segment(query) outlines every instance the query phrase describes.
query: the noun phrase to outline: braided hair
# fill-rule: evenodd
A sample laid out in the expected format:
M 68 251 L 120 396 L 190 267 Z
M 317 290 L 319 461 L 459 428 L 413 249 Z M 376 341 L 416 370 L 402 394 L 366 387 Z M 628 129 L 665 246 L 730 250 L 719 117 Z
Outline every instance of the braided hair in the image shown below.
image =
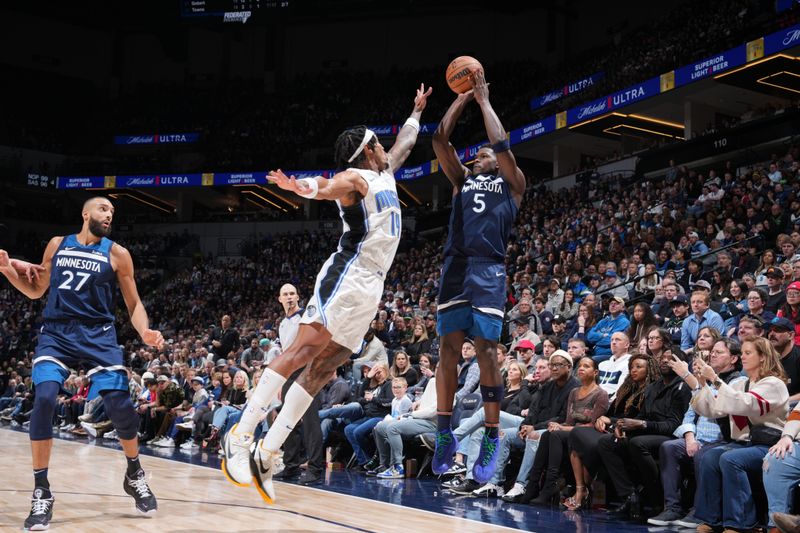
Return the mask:
M 651 383 L 657 380 L 661 375 L 656 359 L 646 354 L 634 354 L 629 361 L 629 372 L 634 361 L 638 359 L 644 360 L 647 364 L 647 375 L 644 381 L 641 385 L 637 385 L 629 373 L 624 381 L 617 391 L 614 402 L 615 406 L 621 401 L 625 401 L 625 405 L 624 410 L 625 416 L 635 416 L 634 413 L 638 413 L 642 406 L 644 398 L 644 389 Z
M 335 155 L 335 161 L 337 169 L 342 170 L 351 167 L 357 167 L 366 159 L 366 155 L 363 150 L 353 161 L 349 162 L 348 161 L 361 144 L 368 126 L 360 125 L 346 130 L 339 135 L 334 145 Z M 373 135 L 367 144 L 373 150 L 378 139 Z

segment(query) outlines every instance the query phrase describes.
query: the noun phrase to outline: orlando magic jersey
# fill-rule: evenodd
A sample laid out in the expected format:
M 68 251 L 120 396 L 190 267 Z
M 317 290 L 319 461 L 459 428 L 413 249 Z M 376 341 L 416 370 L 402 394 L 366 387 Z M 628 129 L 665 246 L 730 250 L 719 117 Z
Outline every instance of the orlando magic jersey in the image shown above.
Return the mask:
M 444 249 L 444 257 L 477 257 L 504 261 L 509 236 L 518 211 L 508 184 L 499 176 L 482 174 L 475 176 L 470 175 L 453 199 L 453 207 L 451 212 L 449 233 Z
M 358 172 L 368 184 L 369 190 L 361 202 L 344 208 L 338 200 L 337 201 L 344 226 L 344 232 L 339 243 L 339 251 L 355 253 L 360 260 L 365 260 L 377 266 L 382 277 L 387 273 L 393 261 L 400 239 L 402 226 L 401 209 L 394 178 L 388 171 L 377 172 L 370 170 L 352 168 L 348 170 Z
M 49 294 L 43 315 L 46 321 L 57 321 L 78 320 L 89 323 L 94 322 L 114 322 L 116 276 L 111 263 L 111 248 L 114 242 L 104 237 L 96 244 L 85 246 L 79 243 L 76 235 L 69 235 L 63 239 L 52 259 Z

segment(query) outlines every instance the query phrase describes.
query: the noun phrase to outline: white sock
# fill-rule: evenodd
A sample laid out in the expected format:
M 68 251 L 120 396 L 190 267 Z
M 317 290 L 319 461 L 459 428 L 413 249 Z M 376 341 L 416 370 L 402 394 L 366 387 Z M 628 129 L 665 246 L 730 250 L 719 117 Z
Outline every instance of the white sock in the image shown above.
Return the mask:
M 283 405 L 280 412 L 271 426 L 261 446 L 264 449 L 271 452 L 277 452 L 283 444 L 295 426 L 305 413 L 313 401 L 313 397 L 295 382 L 290 387 L 284 399 Z
M 285 383 L 287 379 L 268 367 L 263 373 L 261 378 L 254 392 L 244 408 L 242 416 L 237 427 L 237 433 L 252 433 L 271 403 Z

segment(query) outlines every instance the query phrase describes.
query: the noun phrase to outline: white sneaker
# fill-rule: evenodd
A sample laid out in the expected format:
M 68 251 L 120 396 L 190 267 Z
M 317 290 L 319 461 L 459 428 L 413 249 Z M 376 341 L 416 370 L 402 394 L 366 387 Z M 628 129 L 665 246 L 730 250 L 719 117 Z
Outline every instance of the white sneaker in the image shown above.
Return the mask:
M 63 431 L 68 432 L 73 430 L 74 428 L 75 430 L 75 424 L 68 424 L 60 429 Z
M 194 421 L 190 420 L 191 421 L 179 423 L 174 427 L 176 427 L 183 430 L 192 430 L 194 427 Z
M 497 485 L 491 483 L 487 483 L 472 492 L 472 495 L 480 497 L 502 497 L 504 493 L 503 489 Z
M 113 440 L 119 440 L 118 434 L 117 434 L 116 430 L 112 430 L 112 431 L 105 433 L 103 437 L 106 439 Z
M 510 491 L 504 494 L 505 498 L 513 498 L 521 496 L 525 493 L 526 487 L 520 483 L 516 482 Z
M 87 433 L 89 435 L 93 438 L 97 438 L 97 429 L 93 426 L 95 425 L 85 421 L 81 421 L 80 425 Z
M 239 424 L 235 424 L 224 436 L 221 444 L 220 451 L 223 456 L 221 463 L 222 470 L 228 480 L 235 485 L 245 487 L 251 484 L 253 477 L 250 466 L 250 448 L 253 443 L 253 437 L 252 433 L 238 434 L 236 431 Z
M 274 463 L 277 454 L 262 448 L 265 439 L 261 439 L 255 446 L 252 455 L 251 463 L 253 480 L 260 495 L 265 502 L 271 504 L 275 502 L 275 492 L 273 483 L 274 467 Z
M 158 441 L 154 445 L 154 446 L 164 448 L 173 448 L 175 447 L 175 443 L 173 439 L 169 437 L 164 437 Z
M 199 445 L 192 439 L 187 440 L 187 441 L 180 445 L 180 449 L 185 450 L 190 450 L 199 448 Z

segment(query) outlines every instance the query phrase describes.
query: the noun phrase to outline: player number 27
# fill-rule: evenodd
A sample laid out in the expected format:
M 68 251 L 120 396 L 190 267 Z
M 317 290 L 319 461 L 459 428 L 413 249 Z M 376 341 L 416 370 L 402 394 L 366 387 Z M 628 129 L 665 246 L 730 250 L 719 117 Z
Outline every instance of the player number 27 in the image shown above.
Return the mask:
M 483 200 L 485 193 L 476 193 L 473 197 L 474 203 L 477 205 L 473 206 L 473 212 L 479 213 L 483 212 L 487 206 Z
M 62 289 L 79 291 L 89 278 L 90 278 L 91 274 L 83 272 L 79 272 L 75 273 L 69 270 L 65 270 L 61 274 L 67 278 L 59 285 L 58 289 Z M 73 289 L 72 284 L 76 276 L 80 278 L 76 286 Z

